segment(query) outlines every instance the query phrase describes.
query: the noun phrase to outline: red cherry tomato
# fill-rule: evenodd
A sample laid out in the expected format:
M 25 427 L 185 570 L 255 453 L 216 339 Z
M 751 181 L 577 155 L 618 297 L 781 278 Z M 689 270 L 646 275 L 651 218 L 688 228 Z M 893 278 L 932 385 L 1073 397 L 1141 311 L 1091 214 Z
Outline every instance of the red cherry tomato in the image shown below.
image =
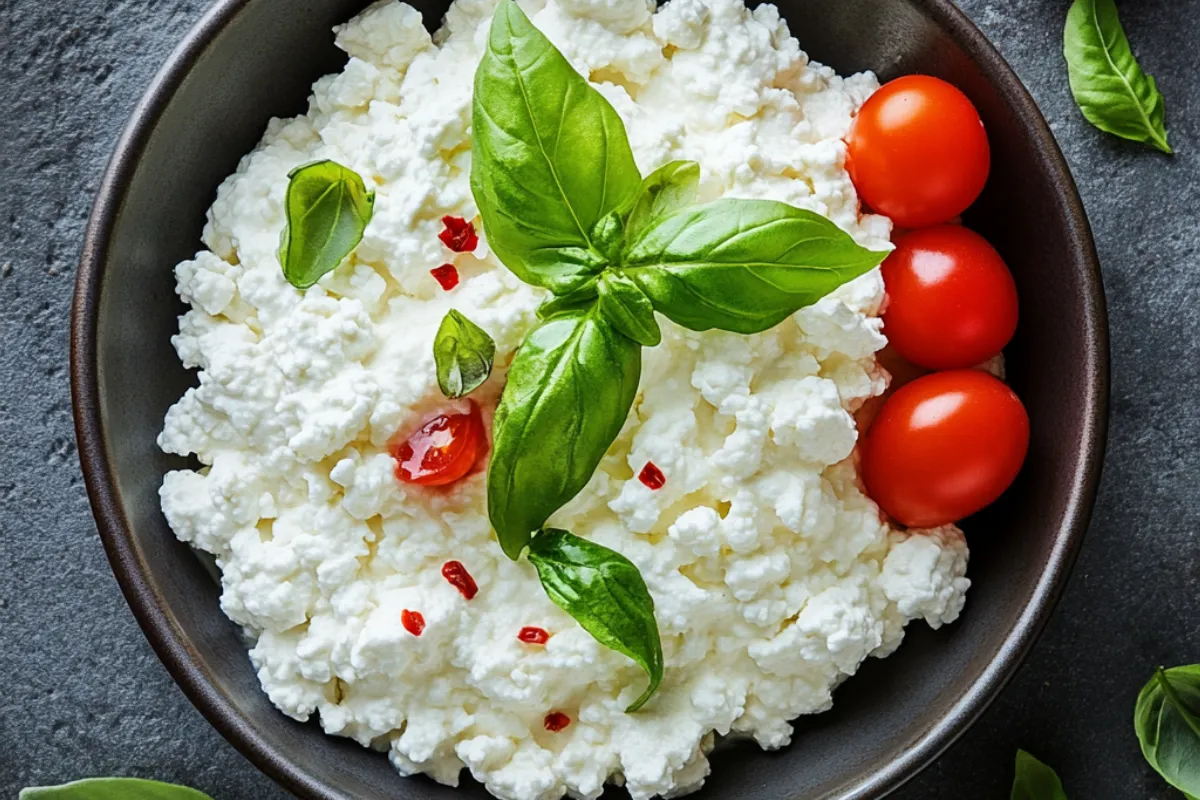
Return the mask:
M 971 205 L 983 189 L 990 168 L 990 152 L 987 137 L 977 110 L 968 98 L 953 85 L 931 76 L 913 75 L 895 79 L 879 89 L 860 109 L 847 136 L 848 153 L 847 168 L 861 198 L 874 210 L 891 218 L 901 228 L 915 228 L 949 221 Z
M 470 410 L 464 413 L 443 414 L 428 421 L 404 440 L 392 445 L 391 454 L 397 463 L 395 471 L 398 478 L 405 482 L 428 486 L 441 486 L 455 482 L 470 472 L 484 448 L 486 439 L 481 412 L 475 402 L 470 402 Z
M 886 401 L 861 444 L 862 474 L 869 495 L 892 517 L 907 526 L 925 528 L 951 523 L 975 513 L 996 500 L 1014 480 L 1025 458 L 1029 440 L 1029 420 L 1022 403 L 1007 385 L 987 373 L 975 370 L 956 370 L 925 375 L 904 386 Z
M 1015 282 L 1000 256 L 983 237 L 959 225 L 943 225 L 909 232 L 895 239 L 896 250 L 883 262 L 882 272 L 889 299 L 883 317 L 885 335 L 899 354 L 916 365 L 936 370 L 973 367 L 1000 353 L 1015 331 L 1018 318 L 1018 303 Z

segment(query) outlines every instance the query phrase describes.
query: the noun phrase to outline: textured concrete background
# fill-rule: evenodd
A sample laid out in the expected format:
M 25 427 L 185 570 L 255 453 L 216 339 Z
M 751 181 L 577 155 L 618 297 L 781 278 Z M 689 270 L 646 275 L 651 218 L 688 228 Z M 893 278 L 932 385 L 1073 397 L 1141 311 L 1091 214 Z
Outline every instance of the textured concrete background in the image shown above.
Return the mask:
M 213 731 L 177 689 L 144 640 L 110 575 L 85 498 L 73 441 L 67 381 L 67 324 L 75 265 L 88 208 L 118 131 L 160 62 L 204 8 L 203 0 L 0 0 L 0 665 L 0 798 L 14 797 L 19 787 L 96 775 L 127 774 L 188 783 L 222 800 L 285 796 Z M 970 733 L 895 797 L 910 800 L 941 798 L 1007 798 L 1014 750 L 1023 746 L 1058 768 L 1072 799 L 1177 798 L 1142 761 L 1130 723 L 1136 693 L 1155 665 L 1200 662 L 1200 596 L 1195 590 L 1200 489 L 1193 475 L 1200 425 L 1194 403 L 1200 391 L 1197 231 L 1200 160 L 1198 58 L 1193 32 L 1200 0 L 1126 0 L 1121 9 L 1135 49 L 1166 95 L 1174 159 L 1102 136 L 1084 122 L 1071 102 L 1059 46 L 1066 0 L 962 0 L 962 6 L 993 39 L 1031 89 L 1065 149 L 1095 227 L 1111 312 L 1114 370 L 1111 439 L 1099 506 L 1085 547 L 1058 612 L 1024 667 Z

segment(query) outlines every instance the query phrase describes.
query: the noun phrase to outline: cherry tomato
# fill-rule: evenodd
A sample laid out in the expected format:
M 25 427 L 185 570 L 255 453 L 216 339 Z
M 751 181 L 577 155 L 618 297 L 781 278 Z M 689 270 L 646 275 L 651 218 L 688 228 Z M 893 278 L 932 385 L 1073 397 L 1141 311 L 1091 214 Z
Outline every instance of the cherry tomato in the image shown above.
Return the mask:
M 397 463 L 395 471 L 398 478 L 405 482 L 428 486 L 441 486 L 455 482 L 469 473 L 486 445 L 486 436 L 480 410 L 474 402 L 470 402 L 470 409 L 464 413 L 443 414 L 428 421 L 404 440 L 392 445 L 391 454 Z
M 1000 353 L 1015 331 L 1018 318 L 1018 303 L 1015 282 L 1000 256 L 983 237 L 959 225 L 943 225 L 909 232 L 895 239 L 896 250 L 885 260 L 881 268 L 889 299 L 883 316 L 885 334 L 898 353 L 914 364 L 936 370 L 973 367 Z
M 922 376 L 901 388 L 887 400 L 863 440 L 861 448 L 862 475 L 869 495 L 889 515 L 906 526 L 924 528 L 951 523 L 977 512 L 997 499 L 1017 476 L 1029 446 L 1029 420 L 1022 403 L 1005 383 L 979 370 L 955 370 Z
M 931 76 L 911 75 L 888 82 L 866 101 L 858 113 L 847 137 L 848 153 L 847 168 L 861 198 L 872 209 L 891 218 L 901 228 L 914 228 L 947 222 L 967 209 L 982 191 L 990 168 L 990 152 L 986 133 L 978 113 L 971 101 L 953 85 Z

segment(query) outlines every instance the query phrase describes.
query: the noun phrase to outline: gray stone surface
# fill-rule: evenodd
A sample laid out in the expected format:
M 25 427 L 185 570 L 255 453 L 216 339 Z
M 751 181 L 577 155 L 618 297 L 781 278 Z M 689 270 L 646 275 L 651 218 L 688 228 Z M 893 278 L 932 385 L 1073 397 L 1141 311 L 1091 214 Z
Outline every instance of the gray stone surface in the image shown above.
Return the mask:
M 20 786 L 107 774 L 132 774 L 191 784 L 222 800 L 285 796 L 216 734 L 177 689 L 144 640 L 109 571 L 85 499 L 73 441 L 67 381 L 67 324 L 75 262 L 89 204 L 118 130 L 159 63 L 203 9 L 203 0 L 0 0 L 0 362 L 0 676 L 0 796 L 13 797 Z M 1066 0 L 962 0 L 963 7 L 995 41 L 1031 89 L 1053 127 L 1075 172 L 1096 232 L 1110 305 L 1114 366 L 1111 440 L 1101 497 L 1089 537 L 1058 613 L 1018 676 L 966 736 L 896 796 L 905 800 L 941 798 L 1006 798 L 1015 748 L 1024 746 L 1058 768 L 1072 799 L 1176 798 L 1141 760 L 1131 726 L 1133 699 L 1154 665 L 1200 661 L 1200 600 L 1195 590 L 1200 490 L 1193 476 L 1200 426 L 1193 399 L 1200 393 L 1197 207 L 1200 200 L 1200 89 L 1193 85 L 1200 57 L 1193 33 L 1200 0 L 1142 0 L 1121 5 L 1130 37 L 1167 97 L 1169 128 L 1178 153 L 1173 159 L 1102 136 L 1085 124 L 1071 102 L 1059 43 Z

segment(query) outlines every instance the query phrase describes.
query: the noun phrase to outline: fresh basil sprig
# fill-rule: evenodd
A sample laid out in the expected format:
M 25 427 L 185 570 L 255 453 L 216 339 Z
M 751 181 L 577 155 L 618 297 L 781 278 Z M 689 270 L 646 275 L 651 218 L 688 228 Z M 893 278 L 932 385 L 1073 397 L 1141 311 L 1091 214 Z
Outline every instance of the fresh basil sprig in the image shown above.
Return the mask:
M 483 384 L 491 374 L 495 352 L 495 342 L 489 334 L 457 310 L 452 309 L 446 314 L 436 334 L 433 349 L 439 387 L 446 398 L 457 399 L 465 396 Z
M 105 777 L 86 779 L 56 786 L 22 788 L 18 800 L 212 800 L 209 795 L 183 786 L 142 779 Z
M 294 286 L 302 289 L 311 287 L 325 274 L 336 268 L 357 246 L 372 215 L 375 193 L 367 190 L 361 177 L 353 171 L 331 160 L 322 160 L 297 167 L 290 172 L 285 201 L 286 226 L 282 232 L 278 256 L 285 278 Z
M 507 383 L 495 414 L 492 452 L 488 472 L 489 516 L 505 554 L 516 560 L 534 532 L 584 487 L 624 423 L 637 392 L 641 367 L 640 346 L 620 333 L 593 307 L 586 310 L 569 310 L 553 315 L 534 328 L 518 349 L 508 372 Z
M 1068 800 L 1060 780 L 1054 770 L 1027 752 L 1019 749 L 1016 756 L 1014 778 L 1010 800 Z
M 695 331 L 717 328 L 744 333 L 760 332 L 879 264 L 887 253 L 868 251 L 821 215 L 773 201 L 728 199 L 695 207 L 701 171 L 695 162 L 669 162 L 642 180 L 619 116 L 530 21 L 513 0 L 500 0 L 475 79 L 471 184 L 490 248 L 518 278 L 555 294 L 537 310 L 540 321 L 516 352 L 493 424 L 493 451 L 488 473 L 488 514 L 505 554 L 516 560 L 527 545 L 548 593 L 601 642 L 640 661 L 651 676 L 650 688 L 631 708 L 639 708 L 661 682 L 662 658 L 648 593 L 634 566 L 622 560 L 621 573 L 635 575 L 647 608 L 591 596 L 591 584 L 572 589 L 591 609 L 569 602 L 569 582 L 547 566 L 544 550 L 567 534 L 533 534 L 585 486 L 623 426 L 639 387 L 642 348 L 661 342 L 657 312 Z M 631 645 L 634 628 L 641 643 Z
M 648 687 L 626 710 L 632 712 L 640 709 L 661 684 L 664 669 L 662 648 L 654 612 L 654 604 L 642 576 L 634 564 L 619 553 L 561 530 L 547 529 L 532 539 L 528 558 L 537 570 L 543 586 L 551 600 L 575 619 L 582 627 L 602 644 L 629 657 L 645 670 L 650 680 Z
M 1134 721 L 1136 733 L 1145 759 L 1168 783 L 1191 796 L 1200 795 L 1200 665 L 1189 665 L 1167 669 L 1159 668 L 1140 692 L 1136 703 Z
M 1164 100 L 1152 77 L 1144 72 L 1135 57 L 1119 19 L 1114 0 L 1075 0 L 1068 13 L 1064 35 L 1064 54 L 1067 62 L 1070 86 L 1076 102 L 1086 119 L 1099 129 L 1126 139 L 1150 145 L 1171 155 L 1164 123 Z

